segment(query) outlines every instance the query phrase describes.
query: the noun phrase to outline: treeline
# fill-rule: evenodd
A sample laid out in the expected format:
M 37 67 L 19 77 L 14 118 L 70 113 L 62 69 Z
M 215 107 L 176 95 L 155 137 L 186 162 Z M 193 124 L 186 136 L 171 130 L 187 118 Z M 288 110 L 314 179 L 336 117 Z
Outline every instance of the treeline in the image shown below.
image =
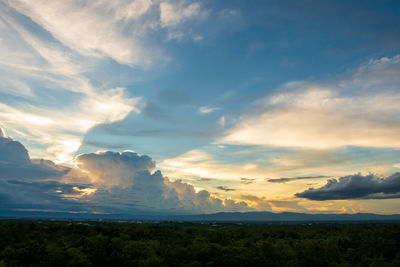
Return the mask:
M 400 225 L 388 224 L 343 225 L 339 224 L 325 225 L 239 225 L 228 224 L 211 225 L 184 223 L 137 224 L 121 223 L 106 223 L 90 222 L 85 224 L 74 222 L 70 223 L 43 221 L 39 222 L 27 221 L 1 221 L 0 226 L 0 266 L 153 266 L 313 266 L 400 266 Z

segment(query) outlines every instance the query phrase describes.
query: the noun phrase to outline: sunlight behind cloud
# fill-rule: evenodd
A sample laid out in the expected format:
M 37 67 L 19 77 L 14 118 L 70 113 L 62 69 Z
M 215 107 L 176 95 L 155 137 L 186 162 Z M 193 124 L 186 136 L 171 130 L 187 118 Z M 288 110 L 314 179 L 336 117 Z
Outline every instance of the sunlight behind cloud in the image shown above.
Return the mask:
M 313 149 L 331 149 L 348 146 L 391 148 L 393 147 L 400 148 L 400 142 L 398 136 L 400 129 L 400 108 L 398 104 L 400 100 L 400 94 L 392 89 L 400 86 L 400 81 L 394 76 L 389 75 L 395 68 L 400 70 L 400 56 L 373 61 L 358 69 L 351 77 L 323 84 L 316 84 L 305 82 L 291 82 L 276 90 L 274 95 L 255 101 L 255 112 L 244 116 L 240 123 L 226 134 L 222 141 L 224 143 L 304 148 Z
M 5 80 L 0 88 L 0 92 L 21 98 L 16 102 L 0 104 L 0 113 L 1 124 L 14 135 L 22 137 L 43 147 L 52 154 L 46 156 L 59 162 L 70 162 L 74 152 L 72 148 L 77 148 L 86 132 L 96 125 L 103 123 L 111 123 L 122 120 L 131 112 L 140 113 L 139 103 L 142 97 L 132 97 L 125 87 L 118 84 L 111 86 L 107 78 L 99 80 L 93 78 L 93 74 L 111 64 L 125 65 L 134 74 L 135 68 L 148 69 L 154 63 L 164 62 L 168 57 L 161 52 L 157 43 L 147 41 L 147 37 L 165 28 L 172 27 L 183 35 L 187 34 L 184 24 L 197 17 L 205 17 L 204 11 L 199 3 L 171 2 L 160 2 L 161 6 L 168 5 L 169 10 L 168 15 L 160 10 L 158 3 L 148 0 L 122 1 L 96 1 L 85 3 L 81 1 L 41 1 L 33 2 L 22 0 L 1 2 L 0 36 L 4 36 L 0 42 L 0 78 Z M 38 156 L 37 150 L 32 150 L 33 155 Z M 72 141 L 74 145 L 66 144 Z M 193 34 L 191 29 L 188 34 Z

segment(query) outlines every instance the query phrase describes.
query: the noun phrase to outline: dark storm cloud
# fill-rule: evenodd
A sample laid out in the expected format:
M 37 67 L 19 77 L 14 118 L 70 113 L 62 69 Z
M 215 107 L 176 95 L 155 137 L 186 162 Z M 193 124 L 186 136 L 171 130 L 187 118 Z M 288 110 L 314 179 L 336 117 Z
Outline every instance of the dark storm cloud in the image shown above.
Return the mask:
M 372 174 L 364 176 L 360 174 L 358 174 L 342 177 L 338 179 L 331 179 L 327 181 L 327 184 L 319 188 L 310 188 L 300 193 L 295 194 L 296 197 L 322 201 L 327 200 L 354 199 L 375 199 L 396 198 L 400 198 L 400 173 L 397 173 L 385 178 L 378 177 Z
M 285 178 L 285 177 L 273 179 L 274 178 L 269 178 L 265 179 L 269 182 L 274 183 L 284 183 L 293 181 L 298 180 L 318 179 L 321 178 L 328 178 L 331 176 L 299 176 L 301 177 L 297 177 Z

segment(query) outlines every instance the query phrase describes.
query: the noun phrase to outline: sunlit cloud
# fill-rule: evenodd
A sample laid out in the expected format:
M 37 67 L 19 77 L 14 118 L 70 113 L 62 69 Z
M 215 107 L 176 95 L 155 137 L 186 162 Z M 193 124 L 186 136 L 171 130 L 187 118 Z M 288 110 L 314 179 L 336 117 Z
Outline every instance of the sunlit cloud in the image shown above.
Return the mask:
M 399 87 L 400 82 L 396 75 L 391 75 L 395 70 L 400 72 L 400 55 L 392 58 L 385 58 L 367 63 L 361 67 L 350 77 L 331 82 L 323 83 L 296 82 L 287 84 L 278 90 L 274 95 L 258 100 L 253 114 L 246 115 L 236 127 L 229 131 L 222 141 L 226 143 L 300 148 L 315 149 L 331 149 L 348 146 L 399 148 L 400 144 L 397 134 L 400 129 L 399 113 L 400 109 L 397 103 L 400 101 L 400 94 L 392 89 Z
M 133 152 L 116 152 L 106 151 L 80 155 L 75 159 L 77 166 L 73 168 L 63 167 L 47 160 L 31 160 L 27 149 L 19 142 L 5 136 L 1 130 L 0 135 L 0 195 L 2 199 L 1 208 L 26 210 L 34 208 L 36 210 L 50 210 L 82 212 L 93 213 L 122 212 L 131 214 L 140 211 L 176 212 L 183 213 L 229 211 L 245 211 L 250 209 L 245 202 L 214 196 L 207 191 L 176 179 L 172 181 L 167 177 L 163 176 L 159 170 L 155 170 L 156 164 L 149 156 L 137 154 Z M 72 182 L 71 176 L 77 176 L 81 183 Z M 85 175 L 89 179 L 83 183 Z
M 131 3 L 125 3 L 121 1 L 106 4 L 104 1 L 97 1 L 85 4 L 78 1 L 53 1 L 49 3 L 46 1 L 37 1 L 33 3 L 29 1 L 16 1 L 11 3 L 13 8 L 26 15 L 45 29 L 51 33 L 54 37 L 65 45 L 81 54 L 99 57 L 104 55 L 110 57 L 123 64 L 146 64 L 150 63 L 149 54 L 146 55 L 146 50 L 139 44 L 138 40 L 133 40 L 124 34 L 122 26 L 131 20 L 137 20 L 148 11 L 151 5 L 151 1 L 135 1 Z M 135 9 L 135 12 L 128 12 L 129 9 Z
M 45 148 L 47 152 L 38 154 L 39 150 L 33 149 L 32 153 L 37 156 L 45 156 L 60 162 L 72 163 L 73 155 L 82 141 L 83 135 L 94 126 L 103 123 L 112 123 L 123 119 L 131 112 L 139 113 L 141 96 L 132 97 L 125 88 L 117 85 L 110 86 L 106 77 L 100 82 L 92 79 L 93 73 L 102 65 L 110 64 L 109 59 L 114 60 L 118 63 L 130 67 L 145 69 L 149 68 L 156 62 L 166 62 L 170 58 L 161 52 L 160 46 L 146 41 L 148 34 L 172 27 L 186 34 L 183 24 L 198 16 L 204 17 L 204 11 L 198 3 L 168 2 L 169 11 L 162 15 L 158 3 L 146 0 L 105 2 L 97 1 L 86 3 L 79 1 L 40 1 L 33 3 L 22 0 L 1 3 L 0 37 L 2 36 L 0 44 L 1 51 L 0 56 L 0 78 L 5 81 L 0 87 L 0 92 L 20 98 L 14 102 L 2 103 L 0 107 L 1 127 L 7 128 L 9 132 Z M 25 23 L 28 17 L 31 23 Z M 186 11 L 181 15 L 182 8 Z

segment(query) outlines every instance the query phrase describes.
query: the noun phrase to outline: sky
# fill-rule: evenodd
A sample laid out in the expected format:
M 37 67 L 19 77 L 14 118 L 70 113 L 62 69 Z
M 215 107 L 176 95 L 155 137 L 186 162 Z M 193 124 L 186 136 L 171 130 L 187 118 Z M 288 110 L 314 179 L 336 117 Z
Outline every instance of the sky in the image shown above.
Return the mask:
M 369 1 L 341 0 L 318 1 L 274 0 L 261 1 L 121 0 L 109 1 L 63 0 L 0 0 L 0 211 L 109 214 L 185 214 L 239 211 L 257 211 L 319 213 L 359 213 L 400 214 L 400 2 L 392 0 Z

